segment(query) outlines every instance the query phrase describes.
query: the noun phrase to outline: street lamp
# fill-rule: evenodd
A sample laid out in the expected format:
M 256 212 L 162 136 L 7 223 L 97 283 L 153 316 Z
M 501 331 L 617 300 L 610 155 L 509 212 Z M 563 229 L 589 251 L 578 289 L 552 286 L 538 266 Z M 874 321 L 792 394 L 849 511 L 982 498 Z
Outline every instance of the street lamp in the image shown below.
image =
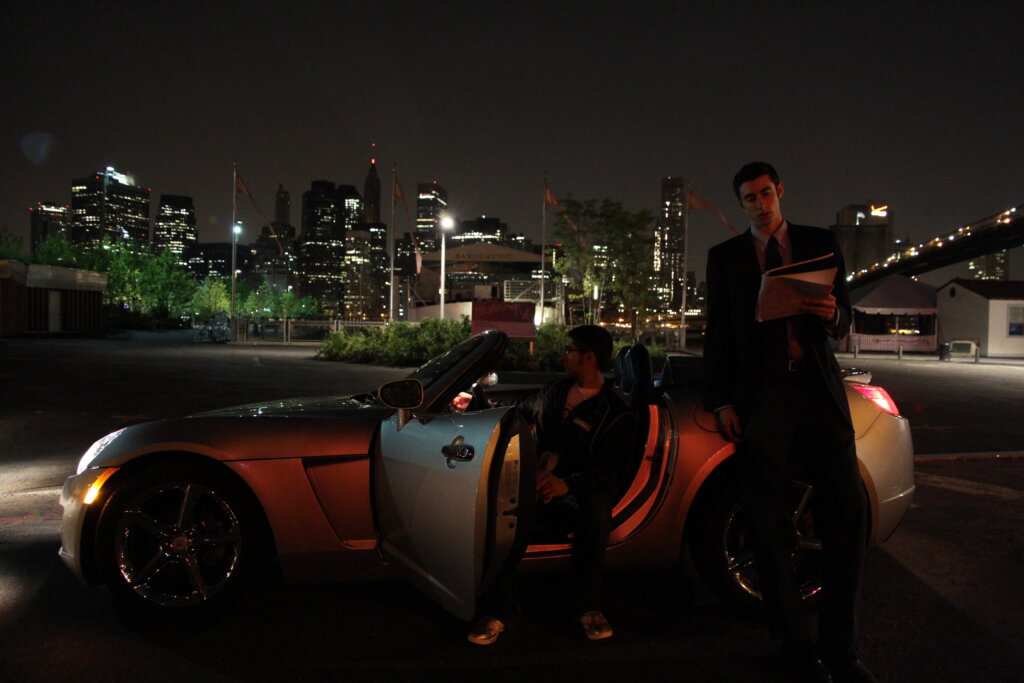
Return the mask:
M 440 283 L 440 319 L 445 319 L 445 300 L 446 278 L 446 236 L 445 231 L 450 230 L 454 227 L 454 221 L 449 215 L 445 215 L 440 218 L 439 224 L 441 229 L 441 260 Z
M 236 301 L 237 260 L 237 245 L 239 236 L 242 231 L 242 225 L 241 221 L 237 221 L 233 226 L 232 233 L 231 287 L 230 317 L 231 331 L 231 341 L 237 341 Z

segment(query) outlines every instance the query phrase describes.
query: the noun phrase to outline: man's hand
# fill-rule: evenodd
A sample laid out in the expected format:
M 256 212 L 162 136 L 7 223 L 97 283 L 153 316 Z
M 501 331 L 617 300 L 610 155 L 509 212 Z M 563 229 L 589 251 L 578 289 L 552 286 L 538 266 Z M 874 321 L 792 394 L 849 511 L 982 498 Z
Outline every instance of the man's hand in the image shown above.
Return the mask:
M 722 437 L 728 441 L 734 443 L 739 443 L 742 439 L 740 422 L 739 417 L 734 407 L 730 405 L 716 410 L 714 414 L 717 428 Z
M 465 392 L 460 392 L 451 400 L 451 407 L 460 412 L 463 412 L 467 409 L 473 398 L 472 394 Z
M 816 315 L 826 323 L 831 323 L 834 319 L 836 312 L 836 299 L 834 295 L 830 294 L 824 298 L 813 298 L 809 297 L 803 299 L 801 307 L 802 312 Z
M 543 502 L 547 503 L 554 499 L 568 494 L 569 490 L 567 483 L 562 479 L 555 476 L 548 471 L 541 471 L 537 477 L 537 491 L 538 495 Z

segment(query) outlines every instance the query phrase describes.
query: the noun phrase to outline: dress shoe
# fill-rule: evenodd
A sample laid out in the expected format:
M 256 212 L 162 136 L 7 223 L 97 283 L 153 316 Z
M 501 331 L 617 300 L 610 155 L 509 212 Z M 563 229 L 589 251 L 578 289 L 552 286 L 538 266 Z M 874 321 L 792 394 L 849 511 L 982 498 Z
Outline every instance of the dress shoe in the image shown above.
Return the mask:
M 809 683 L 831 683 L 833 680 L 818 655 L 814 644 L 808 640 L 788 640 L 783 642 L 780 652 L 782 663 L 785 670 L 794 680 Z

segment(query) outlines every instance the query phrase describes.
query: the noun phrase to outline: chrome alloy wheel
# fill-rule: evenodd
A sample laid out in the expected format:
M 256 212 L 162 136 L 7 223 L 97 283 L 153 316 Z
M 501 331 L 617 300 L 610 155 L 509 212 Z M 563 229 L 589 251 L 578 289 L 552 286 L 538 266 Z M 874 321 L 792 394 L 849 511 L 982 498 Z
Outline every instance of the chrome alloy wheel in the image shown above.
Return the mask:
M 722 529 L 721 550 L 726 571 L 730 579 L 740 591 L 755 599 L 762 599 L 756 565 L 753 540 L 742 515 L 739 503 L 735 503 L 728 512 Z M 803 601 L 813 601 L 821 592 L 821 541 L 814 537 L 813 513 L 802 506 L 796 515 L 795 524 L 797 544 L 792 553 L 793 565 Z
M 229 500 L 210 487 L 194 481 L 162 483 L 146 488 L 128 502 L 118 518 L 113 550 L 116 568 L 129 590 L 148 603 L 168 607 L 187 607 L 206 603 L 228 587 L 238 569 L 243 551 L 243 537 L 239 514 Z

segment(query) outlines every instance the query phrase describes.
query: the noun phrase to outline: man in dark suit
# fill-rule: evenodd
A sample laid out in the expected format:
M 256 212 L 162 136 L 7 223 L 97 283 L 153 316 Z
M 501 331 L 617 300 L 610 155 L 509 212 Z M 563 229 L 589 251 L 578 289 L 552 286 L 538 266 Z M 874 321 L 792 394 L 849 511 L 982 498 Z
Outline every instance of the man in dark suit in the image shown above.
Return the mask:
M 708 310 L 704 357 L 708 378 L 703 399 L 706 410 L 714 411 L 719 432 L 736 446 L 737 472 L 752 529 L 761 588 L 773 637 L 781 639 L 784 665 L 805 680 L 868 681 L 875 680 L 857 658 L 853 644 L 866 534 L 866 501 L 857 464 L 852 423 L 840 371 L 828 340 L 847 335 L 852 317 L 843 259 L 832 232 L 786 222 L 779 203 L 785 189 L 773 167 L 759 162 L 745 165 L 734 177 L 734 192 L 750 220 L 750 230 L 710 249 L 707 264 Z M 765 270 L 823 256 L 833 254 L 837 269 L 831 294 L 823 298 L 805 298 L 799 303 L 800 314 L 768 322 L 755 322 L 761 278 Z M 791 558 L 797 540 L 792 520 L 795 480 L 812 485 L 816 532 L 822 540 L 823 601 L 815 644 L 808 617 L 804 612 Z

